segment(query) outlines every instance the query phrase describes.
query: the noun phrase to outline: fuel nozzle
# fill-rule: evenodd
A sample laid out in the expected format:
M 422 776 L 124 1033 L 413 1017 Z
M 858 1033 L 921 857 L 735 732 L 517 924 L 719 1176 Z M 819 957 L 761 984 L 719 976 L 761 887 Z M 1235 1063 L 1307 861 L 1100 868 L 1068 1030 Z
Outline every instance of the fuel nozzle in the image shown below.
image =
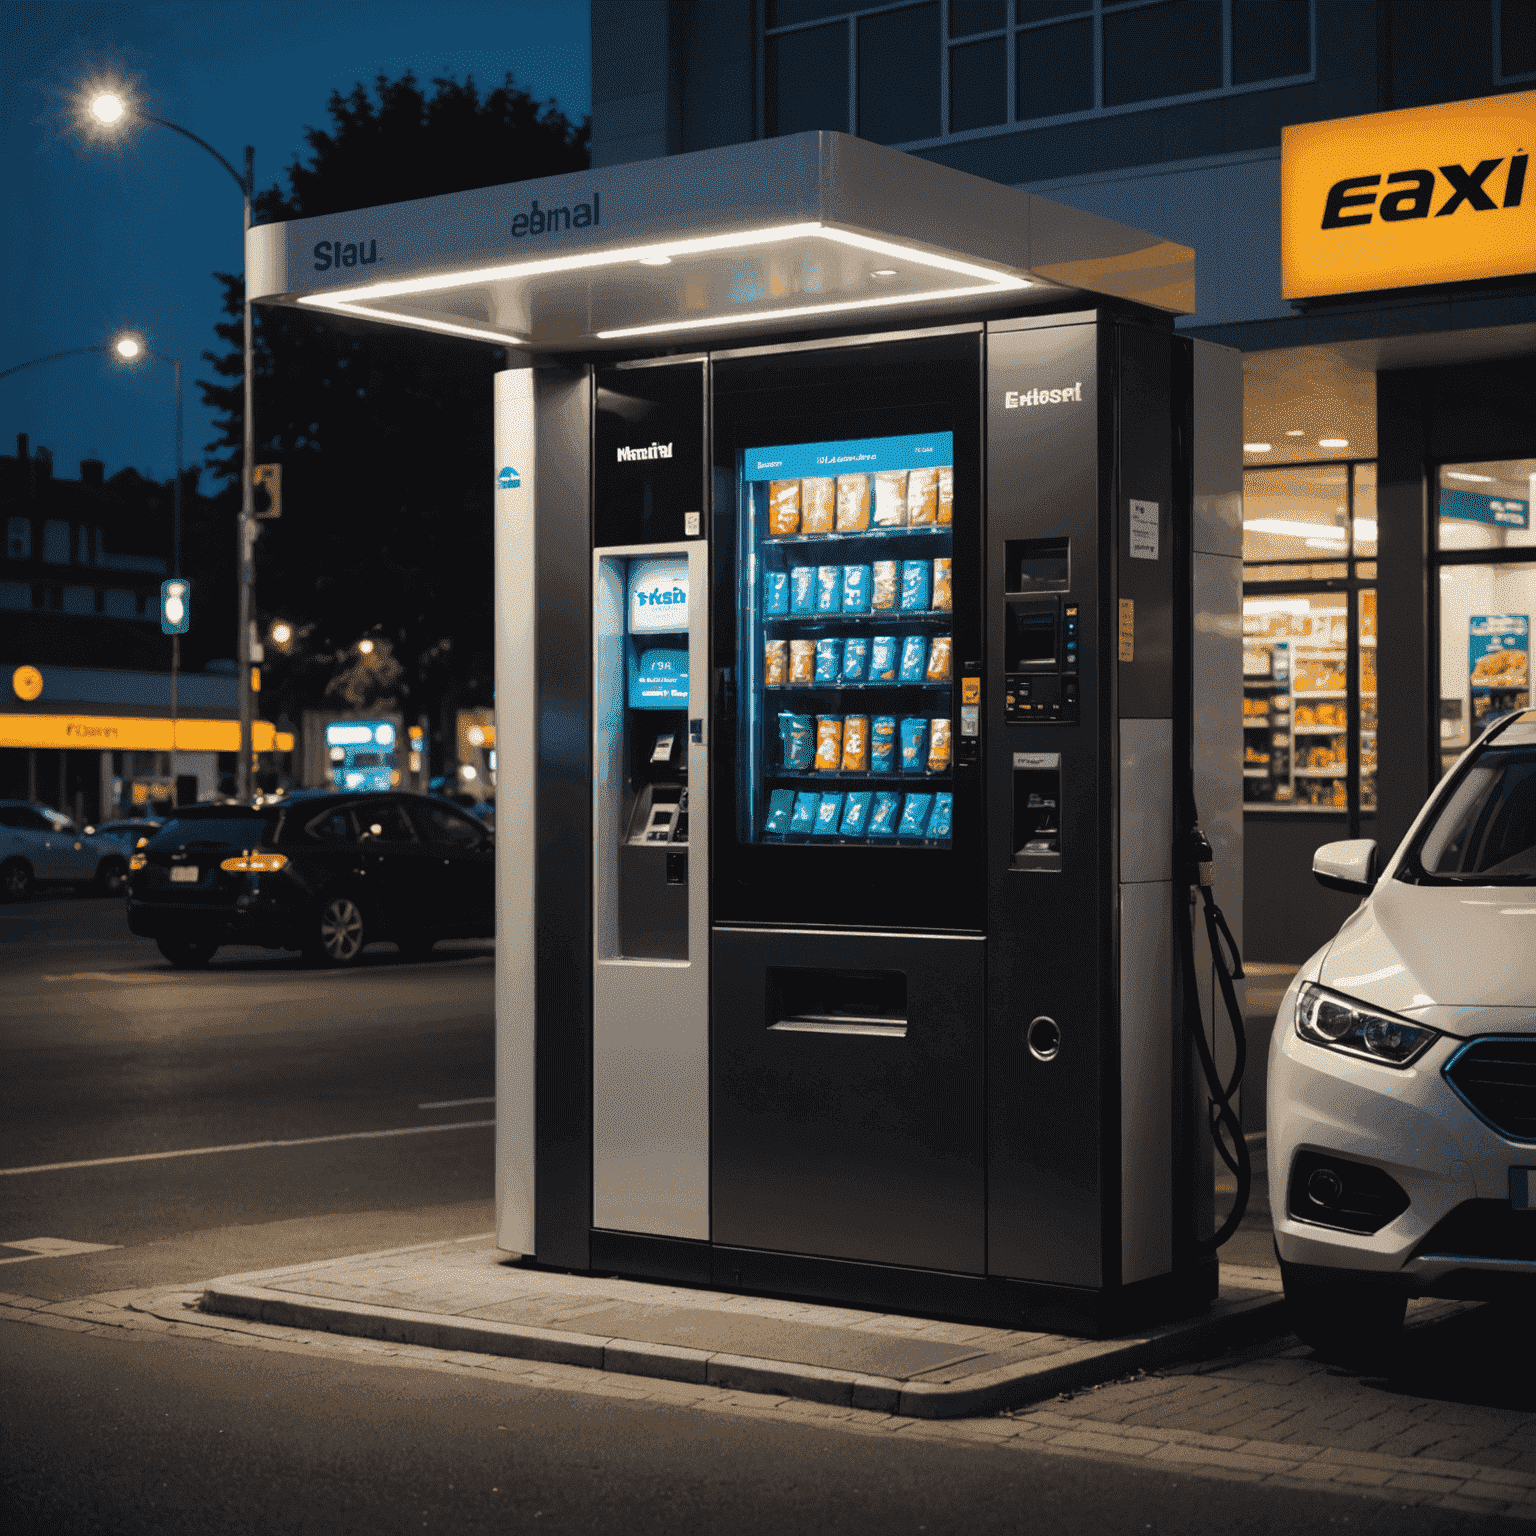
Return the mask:
M 1199 826 L 1191 827 L 1186 835 L 1185 858 L 1185 870 L 1187 882 L 1203 889 L 1211 889 L 1214 885 L 1214 854 L 1209 841 Z

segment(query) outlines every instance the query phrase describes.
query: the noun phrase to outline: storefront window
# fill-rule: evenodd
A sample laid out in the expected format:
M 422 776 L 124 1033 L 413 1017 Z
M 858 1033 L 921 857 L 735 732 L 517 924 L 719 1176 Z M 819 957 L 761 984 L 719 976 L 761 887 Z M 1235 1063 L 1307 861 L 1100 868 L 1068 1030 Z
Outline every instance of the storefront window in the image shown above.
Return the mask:
M 1315 561 L 1324 556 L 1348 554 L 1348 465 L 1328 464 L 1249 472 L 1245 479 L 1244 522 L 1244 562 L 1308 560 Z

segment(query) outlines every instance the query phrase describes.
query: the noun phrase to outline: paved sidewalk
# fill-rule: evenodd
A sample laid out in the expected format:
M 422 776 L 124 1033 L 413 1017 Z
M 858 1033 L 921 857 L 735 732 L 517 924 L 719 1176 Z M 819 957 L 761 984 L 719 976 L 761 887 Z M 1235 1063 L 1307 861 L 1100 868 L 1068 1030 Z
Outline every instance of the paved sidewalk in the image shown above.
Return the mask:
M 274 1324 L 753 1391 L 922 1418 L 954 1417 L 989 1412 L 1153 1365 L 1208 1355 L 1283 1327 L 1278 1275 L 1272 1270 L 1223 1267 L 1222 1295 L 1208 1313 L 1117 1339 L 1096 1340 L 583 1274 L 572 1275 L 507 1263 L 490 1237 L 345 1258 L 211 1281 L 202 1290 L 202 1311 Z

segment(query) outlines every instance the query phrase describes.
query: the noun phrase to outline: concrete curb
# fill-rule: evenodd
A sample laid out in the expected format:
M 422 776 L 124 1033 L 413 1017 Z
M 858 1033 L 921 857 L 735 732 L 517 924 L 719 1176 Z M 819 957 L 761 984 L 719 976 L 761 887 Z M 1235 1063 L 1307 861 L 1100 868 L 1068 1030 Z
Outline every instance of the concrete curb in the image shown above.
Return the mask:
M 1177 1322 L 1127 1340 L 1083 1341 L 1034 1361 L 1020 1361 L 950 1383 L 910 1381 L 667 1345 L 416 1312 L 360 1303 L 299 1296 L 251 1284 L 242 1276 L 208 1282 L 203 1291 L 198 1310 L 275 1326 L 320 1331 L 393 1343 L 514 1358 L 782 1396 L 921 1419 L 952 1418 L 988 1414 L 1108 1380 L 1132 1371 L 1193 1359 L 1284 1331 L 1286 1323 L 1282 1297 L 1267 1293 L 1220 1306 L 1214 1313 Z

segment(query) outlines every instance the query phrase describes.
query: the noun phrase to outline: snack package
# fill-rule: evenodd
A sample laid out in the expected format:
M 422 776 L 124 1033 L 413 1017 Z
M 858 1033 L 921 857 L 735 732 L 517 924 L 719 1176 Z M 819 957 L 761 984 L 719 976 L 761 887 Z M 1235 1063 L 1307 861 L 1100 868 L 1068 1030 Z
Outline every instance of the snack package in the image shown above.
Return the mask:
M 815 612 L 816 586 L 816 567 L 796 566 L 789 570 L 790 602 L 790 612 L 794 614 L 809 614 Z
M 895 716 L 874 717 L 871 726 L 871 750 L 870 771 L 877 773 L 891 772 L 896 764 L 897 722 Z
M 800 530 L 801 512 L 801 485 L 799 480 L 771 481 L 769 489 L 769 523 L 771 536 L 783 536 L 796 533 Z
M 794 791 L 781 789 L 771 791 L 768 811 L 764 826 L 764 833 L 775 835 L 785 835 L 789 830 L 795 796 Z
M 927 767 L 930 772 L 942 772 L 949 770 L 951 758 L 951 720 L 947 717 L 933 717 L 930 722 Z
M 806 534 L 831 534 L 834 530 L 836 497 L 834 477 L 810 477 L 802 481 L 801 531 Z
M 840 823 L 844 797 L 841 792 L 822 793 L 818 808 L 816 820 L 812 830 L 813 835 L 822 836 L 836 835 Z
M 837 477 L 837 495 L 836 532 L 862 531 L 869 526 L 869 477 L 865 475 L 845 475 Z
M 913 469 L 908 476 L 906 504 L 906 521 L 909 526 L 927 526 L 936 522 L 939 469 L 935 468 Z
M 843 837 L 858 837 L 864 834 L 870 806 L 873 797 L 871 792 L 863 791 L 848 792 L 844 798 L 844 810 L 839 832 Z
M 781 687 L 785 685 L 788 673 L 788 641 L 781 639 L 768 639 L 765 643 L 764 687 Z
M 846 684 L 862 684 L 866 679 L 870 650 L 870 641 L 867 635 L 847 638 L 843 645 L 842 683 Z
M 871 524 L 876 527 L 900 527 L 906 524 L 906 497 L 908 476 L 906 471 L 881 471 L 874 475 L 874 504 Z
M 930 606 L 932 569 L 933 562 L 925 560 L 905 560 L 902 565 L 900 608 L 904 611 L 927 611 Z
M 842 612 L 868 612 L 870 608 L 871 582 L 871 567 L 867 565 L 849 565 L 843 567 Z
M 899 681 L 904 684 L 911 683 L 920 683 L 924 680 L 927 657 L 927 641 L 925 636 L 915 634 L 906 636 L 903 641 L 899 674 Z
M 925 676 L 927 682 L 947 682 L 951 679 L 952 657 L 952 640 L 949 634 L 933 637 L 929 652 Z
M 872 610 L 888 610 L 896 608 L 899 588 L 900 561 L 876 561 L 872 568 L 871 604 Z
M 869 717 L 857 716 L 847 716 L 843 723 L 841 771 L 866 773 L 869 769 L 869 742 L 870 722 Z
M 835 565 L 823 565 L 817 568 L 816 587 L 816 612 L 821 613 L 835 613 L 841 611 L 842 567 Z
M 951 557 L 939 557 L 932 561 L 932 582 L 931 605 L 935 611 L 951 611 L 952 605 Z
M 927 824 L 927 836 L 931 839 L 947 840 L 951 838 L 953 795 L 947 792 L 940 792 L 935 795 L 933 807 Z
M 788 680 L 790 685 L 811 686 L 815 679 L 815 641 L 808 639 L 794 639 L 789 642 L 789 663 Z
M 905 773 L 919 773 L 925 771 L 928 720 L 920 717 L 908 717 L 902 719 L 899 726 L 901 757 L 901 771 Z
M 898 836 L 905 838 L 922 838 L 927 828 L 934 797 L 930 793 L 907 794 L 898 829 Z
M 939 525 L 952 525 L 953 499 L 953 466 L 939 467 L 938 474 L 937 515 L 936 520 Z
M 796 796 L 792 812 L 789 830 L 790 834 L 809 835 L 813 830 L 821 798 L 818 792 L 798 792 Z
M 781 737 L 783 766 L 787 769 L 802 772 L 808 770 L 812 761 L 815 740 L 811 716 L 786 711 L 779 714 L 779 729 Z
M 842 641 L 834 637 L 815 640 L 814 682 L 819 685 L 836 685 L 840 679 L 842 660 Z
M 783 615 L 789 613 L 789 578 L 787 573 L 782 571 L 765 571 L 763 579 L 763 610 L 766 615 Z
M 872 684 L 895 683 L 897 674 L 897 645 L 896 636 L 878 635 L 872 638 L 868 673 L 868 681 Z
M 836 772 L 841 759 L 842 737 L 842 718 L 838 716 L 818 716 L 814 765 L 817 771 Z
M 872 837 L 890 837 L 896 834 L 902 797 L 899 793 L 881 792 L 875 795 L 869 820 L 868 835 Z

